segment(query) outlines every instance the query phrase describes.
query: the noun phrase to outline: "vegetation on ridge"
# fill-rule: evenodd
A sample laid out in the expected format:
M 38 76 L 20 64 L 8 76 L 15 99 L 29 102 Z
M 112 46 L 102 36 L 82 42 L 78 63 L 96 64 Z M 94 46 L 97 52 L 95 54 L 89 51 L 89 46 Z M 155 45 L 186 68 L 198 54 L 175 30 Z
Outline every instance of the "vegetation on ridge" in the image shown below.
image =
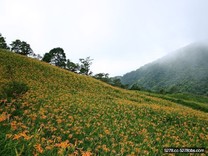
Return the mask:
M 162 93 L 189 93 L 208 96 L 208 44 L 201 44 L 192 44 L 164 57 L 144 66 L 140 68 L 135 71 L 130 72 L 126 74 L 120 79 L 123 84 L 129 84 L 133 89 L 148 90 L 155 92 Z

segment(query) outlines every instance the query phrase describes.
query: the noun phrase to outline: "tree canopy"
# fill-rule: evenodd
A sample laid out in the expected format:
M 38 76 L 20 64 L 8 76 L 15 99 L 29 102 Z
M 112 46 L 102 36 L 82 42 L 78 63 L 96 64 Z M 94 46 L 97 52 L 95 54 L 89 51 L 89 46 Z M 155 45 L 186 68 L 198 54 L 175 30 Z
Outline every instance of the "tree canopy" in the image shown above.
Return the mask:
M 33 51 L 28 43 L 24 41 L 22 41 L 18 39 L 14 41 L 10 44 L 11 46 L 11 51 L 15 51 L 13 52 L 23 55 L 28 55 L 33 53 Z
M 78 72 L 80 67 L 79 64 L 73 62 L 68 59 L 67 60 L 66 65 L 66 69 L 73 72 L 77 73 Z
M 52 51 L 51 49 L 49 53 L 45 53 L 45 54 L 42 60 L 43 61 L 53 64 L 59 67 L 65 68 L 66 64 L 66 56 L 63 49 L 59 47 L 57 48 L 53 48 Z
M 112 80 L 109 78 L 109 74 L 107 73 L 97 73 L 99 74 L 95 74 L 93 77 L 104 82 L 108 83 Z
M 49 53 L 45 53 L 42 59 L 42 61 L 49 63 L 51 62 L 52 55 Z
M 7 44 L 4 37 L 3 37 L 1 33 L 0 34 L 0 48 L 3 49 L 10 49 L 7 45 Z
M 85 58 L 87 59 L 80 58 L 82 59 L 79 59 L 81 63 L 80 68 L 80 74 L 87 75 L 92 75 L 92 71 L 90 71 L 90 67 L 92 63 L 92 60 L 94 60 L 89 57 Z

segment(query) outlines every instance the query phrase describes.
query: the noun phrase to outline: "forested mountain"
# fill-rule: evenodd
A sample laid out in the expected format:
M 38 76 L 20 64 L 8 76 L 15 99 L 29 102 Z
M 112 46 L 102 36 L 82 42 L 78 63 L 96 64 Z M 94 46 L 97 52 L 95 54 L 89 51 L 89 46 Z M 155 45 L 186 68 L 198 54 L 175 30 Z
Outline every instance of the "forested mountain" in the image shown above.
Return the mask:
M 208 43 L 195 43 L 189 45 L 174 52 L 164 57 L 146 65 L 140 68 L 135 71 L 130 72 L 126 74 L 120 79 L 123 84 L 130 84 L 131 87 L 141 89 L 149 90 L 159 92 L 186 92 L 190 93 L 208 95 Z

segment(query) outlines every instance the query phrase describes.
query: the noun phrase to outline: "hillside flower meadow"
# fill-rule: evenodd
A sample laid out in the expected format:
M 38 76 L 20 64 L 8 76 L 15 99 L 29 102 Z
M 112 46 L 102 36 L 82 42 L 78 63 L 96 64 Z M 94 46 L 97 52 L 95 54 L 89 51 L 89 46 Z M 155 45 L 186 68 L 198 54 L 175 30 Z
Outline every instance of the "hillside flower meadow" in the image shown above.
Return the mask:
M 0 51 L 0 74 L 0 84 L 0 88 L 6 83 L 10 81 L 6 76 L 6 65 L 11 65 L 15 71 L 14 77 L 16 81 L 23 82 L 29 87 L 28 91 L 22 95 L 16 98 L 1 98 L 0 103 L 0 155 L 81 155 L 85 156 L 98 155 L 162 155 L 168 155 L 162 152 L 164 147 L 189 147 L 208 148 L 208 117 L 207 113 L 192 109 L 160 98 L 149 96 L 140 92 L 123 90 L 109 85 L 89 77 L 75 74 L 48 64 L 29 58 L 4 51 Z M 208 153 L 203 153 L 200 155 L 205 155 Z

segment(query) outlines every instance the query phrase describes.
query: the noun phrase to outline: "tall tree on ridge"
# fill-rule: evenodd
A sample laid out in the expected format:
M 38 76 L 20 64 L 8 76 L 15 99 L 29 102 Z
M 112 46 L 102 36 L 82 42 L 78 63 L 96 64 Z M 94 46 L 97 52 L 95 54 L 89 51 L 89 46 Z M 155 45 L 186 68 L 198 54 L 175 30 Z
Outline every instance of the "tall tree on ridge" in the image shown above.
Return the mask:
M 59 47 L 57 48 L 53 48 L 52 51 L 51 49 L 49 53 L 45 53 L 45 54 L 42 60 L 43 61 L 53 64 L 56 66 L 63 68 L 67 67 L 66 66 L 66 56 L 63 49 Z
M 1 33 L 0 34 L 0 48 L 3 49 L 10 49 L 7 45 L 7 44 L 4 37 L 3 37 Z
M 81 63 L 80 68 L 80 74 L 87 75 L 92 75 L 92 71 L 90 71 L 90 67 L 92 63 L 92 60 L 94 59 L 90 59 L 90 57 L 85 58 L 87 59 L 80 58 L 82 59 L 79 59 Z
M 33 51 L 30 46 L 29 44 L 24 41 L 21 41 L 18 39 L 14 41 L 10 44 L 11 46 L 11 51 L 15 51 L 13 52 L 23 55 L 28 55 L 33 53 Z
M 50 53 L 45 53 L 42 59 L 42 61 L 49 63 L 51 62 L 52 56 Z
M 80 67 L 79 64 L 73 62 L 68 59 L 67 60 L 66 65 L 66 69 L 73 72 L 77 73 L 78 72 Z

